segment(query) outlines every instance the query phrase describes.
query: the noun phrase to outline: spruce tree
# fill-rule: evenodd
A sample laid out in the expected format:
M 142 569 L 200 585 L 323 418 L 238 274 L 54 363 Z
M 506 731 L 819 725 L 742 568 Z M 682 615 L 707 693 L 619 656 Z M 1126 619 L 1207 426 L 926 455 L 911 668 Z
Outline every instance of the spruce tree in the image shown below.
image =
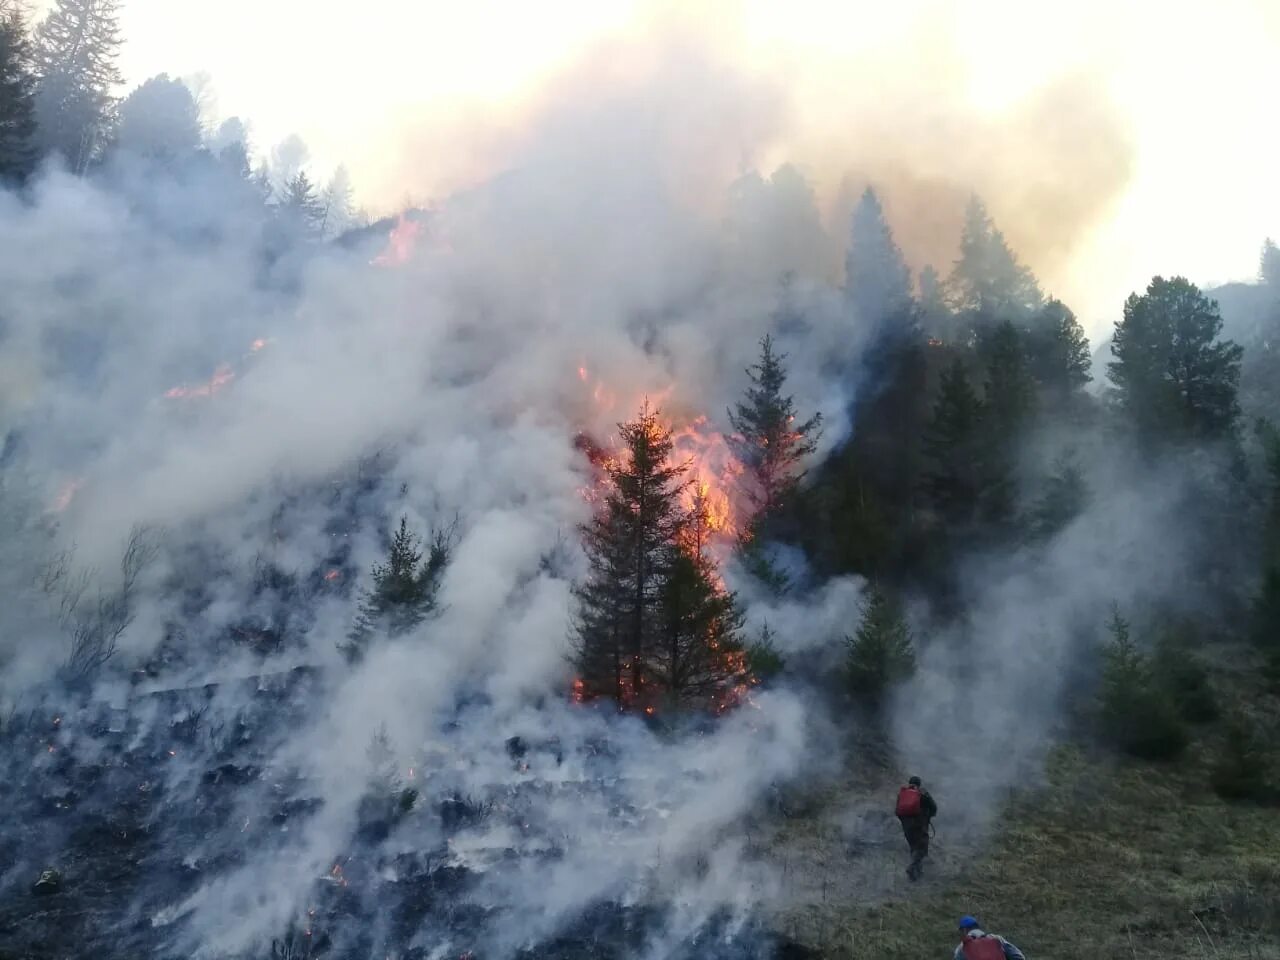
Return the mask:
M 878 197 L 869 186 L 864 192 L 852 216 L 850 243 L 846 258 L 846 278 L 845 295 L 854 319 L 868 330 L 877 330 L 882 324 L 908 320 L 912 304 L 910 271 L 886 221 Z
M 1066 527 L 1082 511 L 1088 500 L 1089 492 L 1082 472 L 1070 453 L 1058 458 L 1053 472 L 1045 482 L 1043 491 L 1033 508 L 1029 526 L 1033 536 L 1042 539 L 1048 539 Z
M 188 87 L 180 81 L 162 73 L 143 82 L 120 103 L 116 144 L 120 150 L 155 160 L 170 161 L 188 158 L 201 148 L 202 137 L 197 104 Z
M 386 562 L 373 565 L 372 572 L 373 587 L 362 591 L 357 617 L 346 643 L 340 647 L 351 660 L 359 660 L 377 635 L 398 636 L 408 633 L 436 611 L 439 582 L 449 558 L 450 545 L 447 534 L 437 533 L 433 538 L 424 561 L 420 539 L 407 527 L 407 518 L 402 517 L 389 545 Z
M 1099 698 L 1100 718 L 1104 735 L 1111 744 L 1127 753 L 1146 759 L 1172 759 L 1186 748 L 1188 738 L 1172 698 L 1160 684 L 1149 661 L 1132 639 L 1129 624 L 1116 609 L 1110 621 L 1111 640 L 1103 650 L 1103 668 Z
M 1155 277 L 1143 295 L 1132 294 L 1125 303 L 1123 319 L 1117 323 L 1110 348 L 1115 359 L 1109 365 L 1108 376 L 1116 388 L 1119 408 L 1144 440 L 1183 440 L 1224 438 L 1232 432 L 1239 412 L 1237 393 L 1243 349 L 1233 342 L 1218 339 L 1223 324 L 1217 306 L 1186 279 Z
M 300 171 L 287 181 L 278 203 L 278 211 L 287 228 L 306 236 L 316 236 L 320 232 L 325 213 L 323 203 L 318 197 L 305 171 Z
M 877 585 L 871 585 L 862 608 L 862 619 L 854 636 L 845 638 L 847 648 L 845 669 L 848 686 L 852 693 L 873 708 L 879 708 L 890 689 L 914 674 L 916 666 L 915 655 L 910 631 L 900 611 L 889 595 Z
M 923 485 L 927 499 L 942 518 L 951 523 L 962 523 L 973 518 L 984 483 L 982 404 L 970 384 L 963 360 L 957 359 L 941 376 L 939 394 L 924 439 L 926 462 Z
M 353 190 L 349 173 L 345 166 L 338 166 L 321 196 L 321 205 L 323 212 L 320 230 L 324 236 L 338 236 L 353 226 L 355 218 L 353 203 Z
M 920 272 L 918 280 L 919 290 L 919 321 L 924 332 L 935 345 L 952 341 L 955 336 L 955 325 L 954 316 L 947 301 L 942 280 L 934 266 L 926 266 Z
M 1015 508 L 1015 469 L 1018 447 L 1035 409 L 1035 387 L 1019 333 L 1011 321 L 1000 322 L 983 340 L 987 374 L 983 402 L 982 511 L 987 519 L 1002 521 L 1011 518 Z
M 589 568 L 586 580 L 574 589 L 578 604 L 573 657 L 583 698 L 609 697 L 625 709 L 641 704 L 649 697 L 650 672 L 647 662 L 661 637 L 664 586 L 677 556 L 688 521 L 680 500 L 687 487 L 687 464 L 671 465 L 672 434 L 646 402 L 636 419 L 619 425 L 622 455 L 605 463 L 605 494 L 597 514 L 582 530 Z
M 964 316 L 975 334 L 991 324 L 1003 320 L 1023 321 L 1041 306 L 1043 296 L 1031 271 L 1017 260 L 1001 232 L 996 229 L 982 201 L 974 196 L 967 207 L 962 231 L 960 256 L 954 266 L 949 282 L 955 308 Z
M 771 336 L 766 335 L 760 342 L 761 352 L 759 361 L 746 371 L 751 384 L 747 389 L 745 399 L 729 412 L 729 419 L 735 434 L 729 441 L 733 453 L 744 468 L 743 491 L 750 501 L 756 516 L 764 521 L 787 499 L 804 475 L 803 460 L 814 451 L 821 434 L 821 413 L 798 423 L 792 396 L 783 393 L 787 375 L 784 365 L 785 355 L 774 353 Z
M 26 24 L 19 9 L 7 10 L 0 8 L 0 186 L 22 182 L 32 171 L 35 161 L 33 138 L 35 131 L 34 106 L 34 78 L 31 46 L 27 38 Z
M 99 155 L 110 139 L 115 101 L 113 91 L 122 81 L 116 62 L 120 45 L 117 0 L 59 0 L 35 32 L 35 56 L 37 83 L 34 105 L 37 125 L 37 142 L 44 152 L 60 154 L 73 172 L 82 173 Z
M 1092 380 L 1091 367 L 1092 363 L 1088 338 L 1072 311 L 1059 300 L 1050 299 L 1036 315 L 1030 326 L 1027 339 L 1027 350 L 1032 373 L 1039 385 L 1055 399 L 1060 401 Z

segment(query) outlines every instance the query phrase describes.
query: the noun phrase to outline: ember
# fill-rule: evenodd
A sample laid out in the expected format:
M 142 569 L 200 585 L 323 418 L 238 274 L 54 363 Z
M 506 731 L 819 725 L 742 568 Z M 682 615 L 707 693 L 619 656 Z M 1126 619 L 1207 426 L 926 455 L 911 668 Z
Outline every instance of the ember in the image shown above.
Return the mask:
M 372 266 L 395 266 L 404 264 L 409 260 L 415 247 L 417 238 L 421 230 L 421 224 L 408 219 L 403 213 L 398 216 L 396 226 L 391 230 L 385 250 L 371 261 Z

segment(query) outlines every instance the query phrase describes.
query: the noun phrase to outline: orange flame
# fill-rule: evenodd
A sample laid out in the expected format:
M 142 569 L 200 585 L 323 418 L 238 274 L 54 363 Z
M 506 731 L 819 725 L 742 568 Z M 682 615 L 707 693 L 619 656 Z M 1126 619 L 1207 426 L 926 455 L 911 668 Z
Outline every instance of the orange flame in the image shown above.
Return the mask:
M 235 373 L 228 364 L 222 364 L 215 371 L 210 380 L 206 383 L 195 386 L 180 386 L 169 389 L 164 395 L 166 399 L 188 399 L 198 397 L 208 397 L 219 391 L 235 378 Z
M 341 577 L 341 571 L 337 569 L 331 569 L 324 574 L 324 581 L 335 581 Z
M 397 222 L 390 232 L 384 251 L 370 262 L 377 266 L 395 266 L 404 264 L 410 259 L 416 245 L 417 238 L 421 230 L 421 223 L 410 220 L 402 213 L 397 217 Z
M 77 493 L 84 483 L 84 477 L 67 480 L 61 486 L 51 505 L 53 511 L 59 513 L 64 512 L 71 503 Z

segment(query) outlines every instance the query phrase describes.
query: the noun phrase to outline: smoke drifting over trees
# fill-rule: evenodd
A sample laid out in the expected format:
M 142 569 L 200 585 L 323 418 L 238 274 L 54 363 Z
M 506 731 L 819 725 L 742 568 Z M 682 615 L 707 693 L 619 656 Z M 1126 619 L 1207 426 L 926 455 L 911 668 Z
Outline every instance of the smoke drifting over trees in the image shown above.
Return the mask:
M 1280 308 L 1242 345 L 1225 338 L 1217 304 L 1187 279 L 1157 279 L 1115 309 L 1107 392 L 1091 393 L 1088 339 L 1068 305 L 1050 297 L 972 189 L 891 168 L 873 123 L 846 161 L 870 182 L 837 231 L 826 228 L 816 186 L 795 166 L 751 168 L 783 108 L 771 86 L 722 69 L 714 51 L 668 48 L 655 62 L 606 72 L 607 47 L 566 73 L 505 147 L 500 175 L 394 218 L 364 224 L 351 176 L 313 170 L 301 140 L 254 144 L 248 119 L 208 120 L 190 86 L 163 73 L 118 96 L 116 8 L 104 0 L 61 0 L 34 30 L 8 13 L 0 28 L 0 246 L 0 697 L 7 717 L 4 761 L 24 803 L 79 771 L 105 785 L 40 838 L 15 830 L 0 899 L 27 896 L 25 877 L 81 850 L 75 817 L 154 852 L 163 869 L 127 877 L 79 936 L 96 949 L 238 958 L 308 940 L 371 956 L 406 949 L 514 957 L 619 904 L 660 911 L 630 950 L 674 955 L 708 931 L 766 920 L 789 903 L 774 864 L 749 845 L 747 826 L 782 788 L 834 776 L 839 731 L 873 713 L 898 762 L 925 769 L 961 824 L 988 825 L 1004 785 L 1031 782 L 1076 704 L 1123 682 L 1158 684 L 1141 643 L 1167 615 L 1204 623 L 1249 609 L 1257 652 L 1276 661 L 1276 437 L 1247 420 L 1280 412 L 1246 374 L 1280 342 Z M 1105 136 L 1082 173 L 1097 204 L 1123 180 L 1123 147 L 1102 107 L 1060 88 L 1031 114 L 1067 104 L 1068 130 Z M 1041 203 L 1034 216 L 1070 207 L 1042 171 L 1016 167 Z M 944 246 L 920 211 L 934 203 L 952 227 Z M 1275 293 L 1274 248 L 1265 250 L 1259 289 Z M 1023 144 L 1019 126 L 964 134 Z M 1104 670 L 1108 622 L 1125 640 Z

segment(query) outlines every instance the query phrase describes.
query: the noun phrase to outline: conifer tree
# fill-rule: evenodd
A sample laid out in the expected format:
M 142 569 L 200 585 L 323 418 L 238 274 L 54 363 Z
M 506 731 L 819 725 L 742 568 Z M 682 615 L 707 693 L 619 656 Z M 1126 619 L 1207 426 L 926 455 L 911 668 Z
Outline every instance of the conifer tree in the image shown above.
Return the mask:
M 0 6 L 0 186 L 21 182 L 32 172 L 35 160 L 33 138 L 35 131 L 34 106 L 34 78 L 31 46 L 27 38 L 26 23 L 19 9 L 6 10 Z
M 900 611 L 889 595 L 877 585 L 871 585 L 862 608 L 862 618 L 855 635 L 846 639 L 846 678 L 850 691 L 873 707 L 879 707 L 892 687 L 913 675 L 916 667 L 915 655 L 910 631 Z
M 883 324 L 907 320 L 912 306 L 910 271 L 886 221 L 878 197 L 869 186 L 864 192 L 852 216 L 850 243 L 846 258 L 846 277 L 845 296 L 855 320 L 871 331 Z
M 34 105 L 37 125 L 37 142 L 44 152 L 60 154 L 73 172 L 82 173 L 99 155 L 110 138 L 115 102 L 113 91 L 122 81 L 116 62 L 120 46 L 117 0 L 59 0 L 35 32 L 35 55 L 37 83 Z
M 450 545 L 448 534 L 438 533 L 433 537 L 425 561 L 421 549 L 421 540 L 407 527 L 407 518 L 402 517 L 389 545 L 386 562 L 373 565 L 372 572 L 373 587 L 362 591 L 357 618 L 342 649 L 352 661 L 361 658 L 376 635 L 398 636 L 409 632 L 436 611 L 439 582 L 449 558 Z
M 1172 697 L 1159 684 L 1149 661 L 1132 640 L 1128 622 L 1115 609 L 1110 624 L 1111 639 L 1103 652 L 1103 670 L 1099 698 L 1100 716 L 1105 737 L 1115 746 L 1132 755 L 1148 759 L 1170 759 L 1181 753 L 1187 744 L 1187 734 L 1179 719 Z
M 1012 516 L 1015 506 L 1014 472 L 1018 446 L 1034 410 L 1035 389 L 1019 333 L 1011 321 L 1006 320 L 998 324 L 984 340 L 987 373 L 982 410 L 984 443 L 981 497 L 983 514 L 988 520 L 1006 520 Z
M 761 349 L 760 360 L 746 371 L 750 382 L 745 399 L 729 412 L 729 420 L 736 435 L 730 439 L 731 450 L 745 469 L 743 491 L 751 502 L 756 516 L 763 521 L 787 499 L 804 475 L 803 459 L 814 451 L 821 434 L 821 413 L 798 424 L 793 398 L 783 393 L 787 375 L 784 365 L 785 355 L 774 353 L 771 336 L 766 335 L 760 342 Z
M 353 190 L 349 173 L 345 166 L 338 166 L 322 194 L 320 201 L 323 213 L 320 231 L 324 236 L 330 237 L 340 235 L 354 224 Z
M 1280 249 L 1272 239 L 1267 238 L 1264 243 L 1260 259 L 1259 274 L 1259 280 L 1280 295 Z
M 319 234 L 324 217 L 324 205 L 318 197 L 305 171 L 300 171 L 285 183 L 284 191 L 278 203 L 278 210 L 283 220 L 288 227 L 306 236 L 315 236 Z
M 1091 368 L 1092 363 L 1088 338 L 1072 311 L 1058 299 L 1050 299 L 1038 313 L 1032 322 L 1027 339 L 1027 349 L 1032 373 L 1037 381 L 1054 399 L 1059 400 L 1082 388 L 1092 379 Z
M 198 108 L 189 88 L 180 81 L 162 73 L 143 82 L 120 103 L 116 143 L 119 149 L 147 158 L 169 161 L 188 157 L 201 148 L 202 138 Z
M 941 376 L 939 395 L 924 440 L 927 464 L 923 482 L 925 495 L 938 513 L 948 522 L 957 523 L 972 519 L 983 487 L 984 473 L 982 462 L 982 404 L 970 384 L 963 362 L 958 358 Z
M 1155 277 L 1143 295 L 1132 294 L 1125 303 L 1123 319 L 1117 323 L 1110 348 L 1115 359 L 1109 365 L 1108 376 L 1116 388 L 1120 410 L 1145 439 L 1210 439 L 1226 437 L 1233 430 L 1239 411 L 1237 394 L 1243 350 L 1235 342 L 1218 340 L 1223 323 L 1216 303 L 1206 298 L 1187 279 Z
M 661 638 L 664 589 L 688 521 L 681 504 L 687 464 L 671 465 L 672 435 L 646 401 L 636 419 L 619 425 L 622 456 L 605 464 L 606 491 L 599 511 L 582 530 L 589 568 L 586 580 L 574 589 L 578 604 L 573 658 L 584 698 L 610 697 L 625 709 L 647 698 L 650 679 L 647 661 Z
M 982 201 L 974 196 L 967 207 L 962 232 L 960 258 L 956 261 L 949 281 L 954 306 L 965 317 L 973 333 L 979 332 L 991 323 L 1003 320 L 1023 321 L 1041 306 L 1043 296 L 1031 271 L 1017 260 L 1001 232 L 996 229 Z
M 920 272 L 918 280 L 919 288 L 919 315 L 921 327 L 930 339 L 944 343 L 952 340 L 955 336 L 953 315 L 950 306 L 947 302 L 942 280 L 934 266 L 925 266 Z
M 1030 525 L 1032 536 L 1044 539 L 1051 537 L 1067 526 L 1083 509 L 1088 499 L 1088 488 L 1082 472 L 1072 456 L 1068 453 L 1057 460 L 1054 471 L 1046 481 L 1043 493 L 1034 505 Z
M 1272 682 L 1280 686 L 1280 431 L 1263 421 L 1257 429 L 1264 447 L 1270 480 L 1269 509 L 1263 536 L 1262 578 L 1259 590 L 1254 600 L 1252 633 L 1255 641 L 1266 659 L 1266 668 Z

